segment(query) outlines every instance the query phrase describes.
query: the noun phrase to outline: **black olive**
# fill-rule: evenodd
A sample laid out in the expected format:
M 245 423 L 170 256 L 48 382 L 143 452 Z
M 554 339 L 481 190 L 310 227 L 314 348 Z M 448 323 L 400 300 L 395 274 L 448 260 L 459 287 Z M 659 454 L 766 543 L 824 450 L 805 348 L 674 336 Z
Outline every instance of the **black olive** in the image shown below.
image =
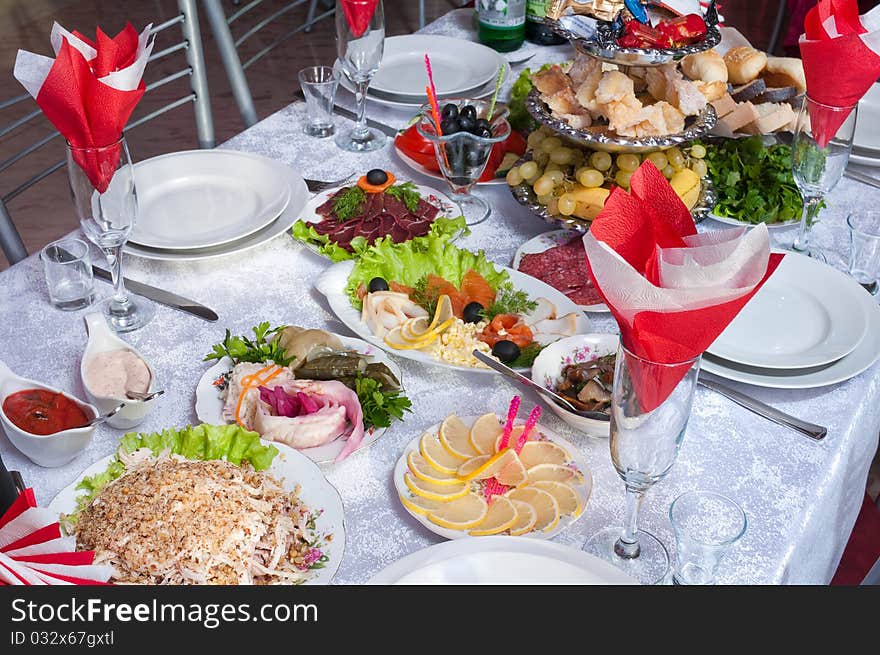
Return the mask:
M 480 166 L 485 162 L 484 153 L 479 149 L 468 149 L 466 156 L 466 160 L 467 166 L 472 168 L 476 168 Z
M 477 323 L 484 319 L 483 315 L 484 307 L 478 302 L 474 301 L 469 303 L 464 307 L 462 316 L 464 321 L 467 323 Z
M 374 277 L 370 282 L 368 286 L 368 291 L 371 293 L 382 291 L 389 291 L 389 286 L 387 281 L 380 277 Z
M 488 120 L 484 118 L 476 119 L 476 129 L 486 129 L 491 133 L 492 126 Z
M 388 178 L 386 171 L 379 169 L 373 169 L 367 172 L 366 177 L 367 182 L 372 185 L 379 185 L 383 184 L 387 182 Z
M 459 110 L 459 117 L 462 118 L 466 117 L 471 119 L 472 121 L 476 122 L 477 118 L 477 113 L 475 107 L 471 105 L 466 105 Z
M 441 130 L 444 135 L 449 135 L 457 133 L 462 130 L 457 119 L 451 118 L 453 119 L 446 119 L 441 122 Z
M 484 138 L 492 138 L 493 135 L 490 129 L 485 128 L 477 127 L 474 132 L 475 135 Z
M 475 120 L 463 115 L 459 117 L 458 122 L 461 131 L 469 132 L 472 133 L 475 127 Z
M 449 103 L 444 105 L 441 111 L 441 118 L 445 120 L 448 119 L 456 119 L 458 116 L 458 108 L 454 103 Z
M 514 342 L 507 340 L 501 340 L 496 343 L 492 350 L 492 354 L 504 363 L 510 363 L 517 359 L 520 355 L 520 348 Z

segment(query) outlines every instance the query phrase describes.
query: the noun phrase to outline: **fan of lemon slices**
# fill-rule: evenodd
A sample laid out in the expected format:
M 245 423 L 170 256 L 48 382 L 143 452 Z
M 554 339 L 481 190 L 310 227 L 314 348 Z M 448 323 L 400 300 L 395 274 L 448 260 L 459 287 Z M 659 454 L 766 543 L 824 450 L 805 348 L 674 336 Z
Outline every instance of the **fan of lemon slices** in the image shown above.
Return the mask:
M 441 527 L 464 532 L 472 536 L 507 534 L 514 536 L 553 531 L 563 517 L 579 517 L 586 501 L 579 489 L 585 485 L 585 476 L 564 447 L 543 437 L 536 428 L 518 454 L 515 448 L 524 426 L 515 426 L 507 445 L 502 448 L 503 426 L 494 412 L 478 417 L 470 427 L 456 415 L 448 415 L 436 432 L 426 432 L 419 440 L 418 449 L 409 450 L 406 459 L 407 469 L 402 478 L 407 492 L 401 491 L 400 500 L 408 510 Z M 488 503 L 483 490 L 492 477 L 507 488 L 502 495 L 494 495 Z
M 437 308 L 431 322 L 425 317 L 409 318 L 389 331 L 384 338 L 385 343 L 390 347 L 400 350 L 420 350 L 430 345 L 446 330 L 455 322 L 452 303 L 448 295 L 440 295 L 437 301 Z

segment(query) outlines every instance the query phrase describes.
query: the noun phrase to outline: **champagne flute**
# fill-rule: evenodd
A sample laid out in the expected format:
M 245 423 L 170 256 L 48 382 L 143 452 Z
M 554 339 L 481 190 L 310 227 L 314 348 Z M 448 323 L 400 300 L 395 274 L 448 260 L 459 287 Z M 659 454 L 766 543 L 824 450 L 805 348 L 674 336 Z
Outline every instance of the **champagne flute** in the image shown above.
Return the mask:
M 380 132 L 367 126 L 365 117 L 366 93 L 372 78 L 378 70 L 383 56 L 385 31 L 383 7 L 382 0 L 336 0 L 336 24 L 338 60 L 343 73 L 355 87 L 357 122 L 353 129 L 339 134 L 335 139 L 337 146 L 344 150 L 358 152 L 374 151 L 384 146 L 386 137 Z
M 803 210 L 798 234 L 791 245 L 790 250 L 825 261 L 824 254 L 812 245 L 810 230 L 820 211 L 824 196 L 834 188 L 841 178 L 849 160 L 857 116 L 857 105 L 842 107 L 829 106 L 805 96 L 799 113 L 792 146 L 792 174 L 803 200 Z
M 654 536 L 638 527 L 638 512 L 645 493 L 654 484 L 666 476 L 673 465 L 685 433 L 691 410 L 700 364 L 700 356 L 683 362 L 670 364 L 653 362 L 631 353 L 621 342 L 616 357 L 610 421 L 610 448 L 613 465 L 626 486 L 626 526 L 608 528 L 594 535 L 584 546 L 584 550 L 610 562 L 644 584 L 656 584 L 664 579 L 669 569 L 669 555 L 663 544 Z
M 132 163 L 125 138 L 121 136 L 115 143 L 102 147 L 77 147 L 67 143 L 67 165 L 70 187 L 76 213 L 85 234 L 104 254 L 109 265 L 115 293 L 103 303 L 103 312 L 110 326 L 117 332 L 128 332 L 139 328 L 149 322 L 154 312 L 153 305 L 141 297 L 130 296 L 125 289 L 121 263 L 122 251 L 136 220 L 138 207 Z

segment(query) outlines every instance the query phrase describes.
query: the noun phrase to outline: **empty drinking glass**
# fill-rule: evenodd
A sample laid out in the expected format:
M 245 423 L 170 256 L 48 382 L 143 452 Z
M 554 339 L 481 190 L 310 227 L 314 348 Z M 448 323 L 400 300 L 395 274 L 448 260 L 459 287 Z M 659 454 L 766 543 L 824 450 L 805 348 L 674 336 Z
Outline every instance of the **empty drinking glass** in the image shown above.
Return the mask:
M 376 150 L 384 146 L 386 137 L 382 132 L 368 127 L 366 123 L 366 93 L 372 78 L 379 69 L 384 50 L 385 26 L 383 5 L 382 0 L 336 0 L 336 38 L 338 59 L 343 73 L 355 87 L 357 122 L 352 130 L 336 135 L 335 144 L 346 151 L 363 152 Z
M 818 217 L 824 196 L 836 186 L 842 176 L 850 157 L 857 115 L 857 106 L 841 107 L 829 106 L 805 97 L 799 113 L 792 146 L 792 167 L 793 177 L 803 199 L 803 209 L 799 232 L 789 249 L 824 261 L 825 257 L 821 251 L 813 247 L 810 241 L 810 227 Z
M 333 68 L 326 66 L 310 66 L 299 71 L 298 78 L 307 106 L 307 123 L 303 131 L 308 135 L 322 138 L 334 135 L 333 111 L 335 94 L 338 86 L 338 79 Z
M 638 528 L 638 511 L 646 491 L 667 474 L 675 462 L 680 445 L 684 437 L 691 410 L 700 364 L 700 357 L 674 364 L 653 362 L 638 356 L 620 344 L 616 357 L 610 423 L 610 448 L 612 462 L 626 489 L 626 522 L 625 526 L 608 528 L 593 536 L 584 546 L 584 550 L 610 562 L 644 584 L 656 584 L 664 579 L 669 569 L 669 559 L 667 549 L 655 536 Z
M 94 299 L 93 276 L 89 247 L 84 240 L 72 238 L 65 238 L 49 244 L 42 249 L 41 254 L 50 301 L 56 308 L 64 310 L 77 310 L 90 305 Z
M 719 493 L 692 490 L 681 495 L 671 505 L 669 515 L 676 537 L 676 555 L 672 583 L 684 585 L 710 585 L 715 583 L 718 565 L 730 546 L 740 539 L 746 531 L 747 520 L 744 512 L 735 501 Z
M 851 245 L 849 271 L 851 276 L 872 294 L 877 294 L 880 286 L 880 211 L 866 211 L 850 214 L 847 219 L 847 223 L 850 229 Z
M 121 263 L 122 251 L 136 220 L 138 207 L 133 168 L 125 138 L 121 136 L 117 142 L 101 147 L 77 147 L 67 144 L 67 167 L 70 187 L 76 213 L 85 234 L 104 253 L 110 268 L 115 292 L 104 304 L 103 312 L 110 326 L 119 333 L 139 329 L 150 320 L 154 312 L 154 306 L 142 297 L 129 295 L 125 289 Z

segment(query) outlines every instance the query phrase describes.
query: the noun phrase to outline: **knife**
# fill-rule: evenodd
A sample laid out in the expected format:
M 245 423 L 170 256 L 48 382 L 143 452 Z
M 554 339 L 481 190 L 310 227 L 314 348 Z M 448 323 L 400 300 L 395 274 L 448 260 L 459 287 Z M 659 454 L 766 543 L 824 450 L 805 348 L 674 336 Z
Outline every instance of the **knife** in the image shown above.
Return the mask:
M 213 310 L 201 304 L 170 292 L 139 282 L 123 277 L 126 288 L 136 294 L 156 302 L 193 315 L 211 322 L 217 321 L 219 317 Z M 112 277 L 110 272 L 97 266 L 92 266 L 93 272 L 96 277 L 112 284 Z
M 846 169 L 843 175 L 849 178 L 880 189 L 880 179 L 875 178 L 872 176 L 857 171 Z
M 366 123 L 368 126 L 376 129 L 393 138 L 397 136 L 399 130 L 383 123 L 367 118 Z M 342 116 L 352 120 L 357 120 L 357 114 L 353 111 L 334 103 L 334 111 Z M 301 89 L 294 93 L 294 101 L 304 101 L 304 95 Z
M 714 391 L 758 415 L 778 424 L 803 434 L 817 441 L 824 439 L 827 434 L 827 428 L 801 420 L 727 386 L 709 379 L 700 374 L 698 378 L 698 384 Z

